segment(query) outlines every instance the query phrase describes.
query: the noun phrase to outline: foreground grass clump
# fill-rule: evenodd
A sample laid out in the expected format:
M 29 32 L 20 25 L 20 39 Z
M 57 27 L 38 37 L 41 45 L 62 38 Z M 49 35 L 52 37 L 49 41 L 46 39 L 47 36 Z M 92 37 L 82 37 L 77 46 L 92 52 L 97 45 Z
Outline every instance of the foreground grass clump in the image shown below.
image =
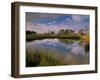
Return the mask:
M 90 43 L 89 35 L 84 35 L 82 38 L 82 39 L 85 44 L 85 51 L 88 52 L 89 50 L 90 45 L 89 47 Z
M 71 65 L 84 64 L 88 64 L 89 63 L 88 60 L 89 62 L 88 57 L 86 57 L 86 55 L 83 57 L 79 58 L 76 56 L 70 53 L 70 55 L 68 55 L 60 54 L 59 52 L 51 51 L 47 51 L 46 49 L 42 49 L 40 50 L 26 51 L 26 67 L 30 67 L 41 66 L 51 66 L 66 65 Z
M 40 50 L 42 51 L 38 50 L 40 51 L 30 52 L 26 52 L 26 67 L 40 66 L 53 66 L 60 65 L 64 64 L 62 59 L 61 56 L 55 53 L 48 52 L 45 50 Z

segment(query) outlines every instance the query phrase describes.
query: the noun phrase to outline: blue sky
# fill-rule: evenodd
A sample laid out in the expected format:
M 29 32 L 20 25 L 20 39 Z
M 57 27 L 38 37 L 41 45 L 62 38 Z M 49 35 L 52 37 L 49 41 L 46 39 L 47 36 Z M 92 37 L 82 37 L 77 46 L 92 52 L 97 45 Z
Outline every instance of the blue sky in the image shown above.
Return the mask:
M 89 26 L 89 22 L 90 18 L 89 20 L 89 15 L 85 15 L 73 14 L 56 14 L 42 13 L 31 13 L 27 12 L 26 15 L 26 30 L 36 31 L 36 32 L 40 33 L 44 33 L 49 31 L 53 31 L 57 32 L 61 29 L 71 29 L 77 31 L 81 30 L 79 29 L 83 29 L 87 28 L 88 30 Z

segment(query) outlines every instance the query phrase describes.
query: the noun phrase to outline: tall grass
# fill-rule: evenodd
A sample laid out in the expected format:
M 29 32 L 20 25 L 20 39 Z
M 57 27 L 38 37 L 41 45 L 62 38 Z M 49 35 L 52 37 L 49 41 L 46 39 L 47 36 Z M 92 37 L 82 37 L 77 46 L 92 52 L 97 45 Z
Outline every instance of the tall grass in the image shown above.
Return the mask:
M 47 35 L 39 34 L 35 35 L 31 34 L 26 34 L 26 41 L 35 40 L 36 39 L 40 39 L 51 38 L 55 38 L 68 39 L 80 40 L 81 36 L 77 34 L 73 35 L 75 34 L 71 35 L 73 34 L 67 35 L 63 34 L 65 35 Z
M 82 38 L 82 39 L 85 44 L 85 51 L 88 52 L 90 47 L 90 39 L 89 35 L 84 35 Z
M 44 50 L 33 51 L 35 52 L 30 52 L 26 51 L 26 67 L 40 66 L 51 66 L 60 65 L 64 64 L 62 60 L 61 55 L 55 53 L 47 52 L 47 51 L 43 49 Z
M 52 52 L 45 50 L 47 49 L 40 49 L 42 50 L 32 51 L 28 52 L 30 51 L 26 51 L 26 67 L 30 67 L 41 66 L 50 66 L 65 65 L 69 65 L 84 64 L 88 64 L 88 60 L 86 58 L 82 59 L 82 60 L 77 58 L 76 56 L 71 54 L 72 55 L 63 55 L 65 54 L 62 55 L 53 51 L 50 51 Z

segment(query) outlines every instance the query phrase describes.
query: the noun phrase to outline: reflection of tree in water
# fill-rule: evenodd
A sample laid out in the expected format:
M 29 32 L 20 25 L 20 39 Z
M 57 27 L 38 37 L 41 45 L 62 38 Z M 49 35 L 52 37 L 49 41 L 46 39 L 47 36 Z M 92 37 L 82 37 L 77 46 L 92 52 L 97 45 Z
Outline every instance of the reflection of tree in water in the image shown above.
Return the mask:
M 78 42 L 80 46 L 83 46 L 84 45 L 86 53 L 87 52 L 89 52 L 89 46 L 90 48 L 89 43 L 86 43 L 81 40 Z
M 84 46 L 85 47 L 85 51 L 88 52 L 89 52 L 89 44 L 85 44 L 82 40 L 78 40 L 77 41 L 80 46 Z M 75 41 L 77 40 L 66 39 L 59 39 L 59 41 L 64 43 L 70 45 L 74 43 L 74 41 Z
M 90 48 L 89 44 L 85 44 L 84 42 L 85 51 L 88 52 L 89 52 L 89 48 Z M 82 45 L 82 42 L 81 43 Z
M 73 44 L 74 42 L 74 40 L 66 39 L 59 39 L 59 41 L 64 43 L 67 44 Z
M 89 47 L 90 49 L 89 44 L 88 44 L 86 45 L 85 46 L 85 51 L 88 52 L 89 52 Z

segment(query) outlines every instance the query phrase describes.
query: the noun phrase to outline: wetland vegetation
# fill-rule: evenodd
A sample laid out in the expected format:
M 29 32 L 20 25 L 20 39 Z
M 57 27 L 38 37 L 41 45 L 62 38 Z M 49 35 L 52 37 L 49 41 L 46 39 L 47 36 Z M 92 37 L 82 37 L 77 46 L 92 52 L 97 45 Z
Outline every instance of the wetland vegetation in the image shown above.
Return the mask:
M 35 32 L 31 32 L 27 31 L 26 34 L 26 48 L 27 46 L 26 51 L 26 64 L 27 62 L 26 66 L 28 67 L 39 66 L 50 66 L 65 65 L 86 64 L 90 63 L 89 62 L 89 36 L 86 34 L 81 32 L 77 33 L 73 33 L 75 32 L 70 30 L 71 31 L 66 32 L 63 30 L 62 30 L 57 34 L 56 34 L 53 32 L 46 33 L 42 34 L 38 34 Z
M 44 13 L 30 12 L 26 12 L 25 15 L 26 37 L 26 67 L 31 67 L 48 66 L 52 66 L 69 65 L 76 65 L 89 64 L 89 44 L 90 42 L 89 37 L 90 17 L 89 15 L 77 14 L 67 14 L 67 12 L 63 13 L 64 12 L 54 13 Z

